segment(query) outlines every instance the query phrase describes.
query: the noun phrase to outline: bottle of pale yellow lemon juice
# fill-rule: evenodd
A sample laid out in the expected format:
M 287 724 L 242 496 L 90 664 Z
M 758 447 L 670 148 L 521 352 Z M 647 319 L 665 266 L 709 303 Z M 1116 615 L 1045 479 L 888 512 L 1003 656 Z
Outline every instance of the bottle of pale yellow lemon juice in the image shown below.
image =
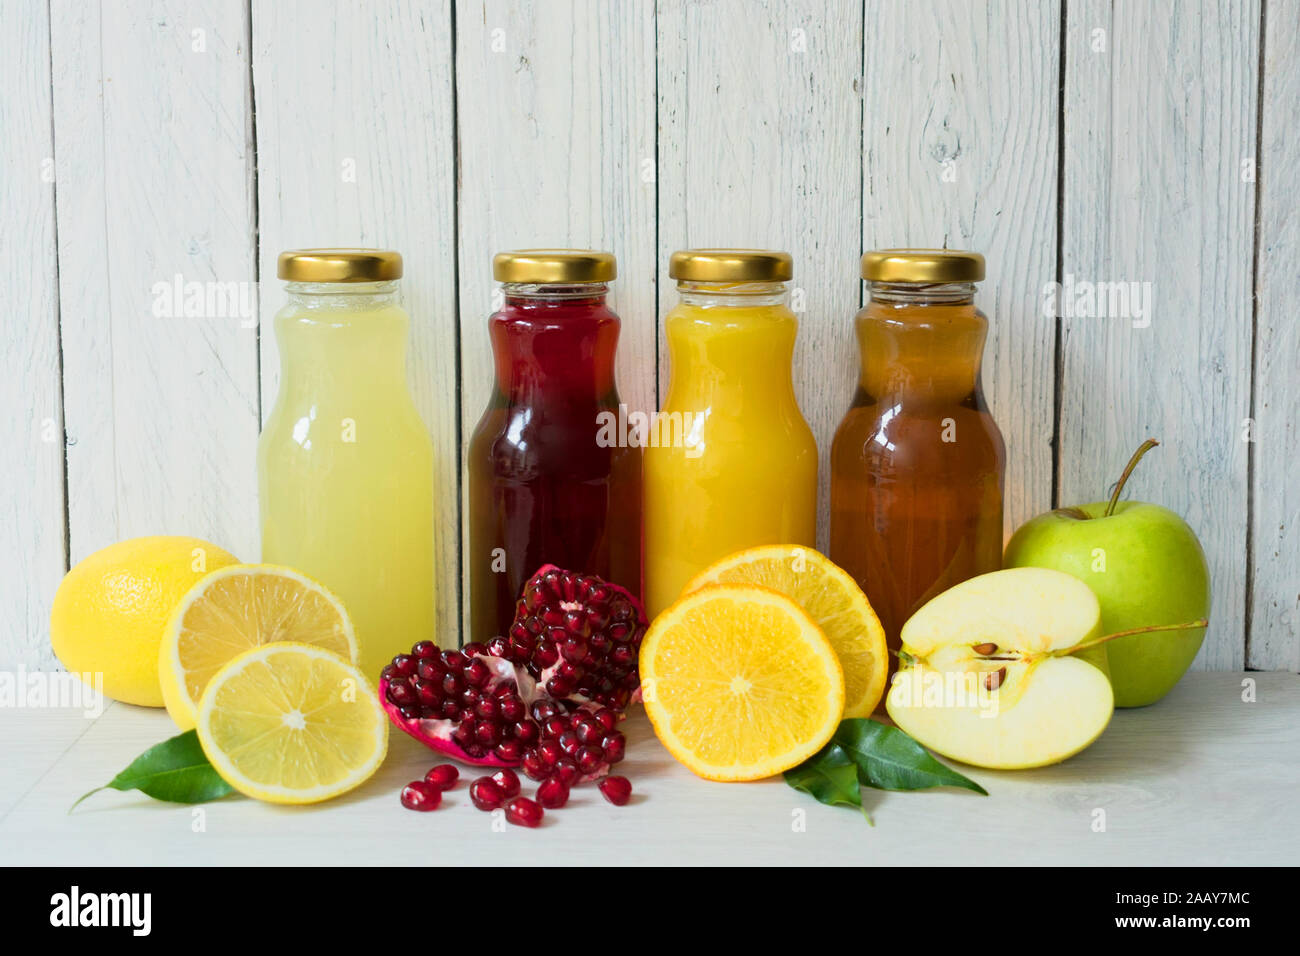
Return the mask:
M 817 453 L 814 437 L 798 406 L 790 373 L 798 323 L 787 303 L 786 282 L 792 278 L 792 259 L 787 253 L 755 250 L 701 249 L 673 253 L 669 274 L 678 281 L 679 302 L 665 320 L 670 356 L 670 380 L 667 395 L 644 454 L 645 585 L 647 609 L 652 616 L 671 604 L 691 577 L 716 560 L 741 549 L 776 542 L 815 545 Z
M 353 619 L 363 672 L 377 680 L 383 665 L 418 640 L 434 637 L 433 550 L 433 451 L 430 437 L 407 387 L 406 358 L 409 318 L 396 297 L 403 262 L 397 252 L 359 249 L 311 249 L 286 252 L 279 257 L 277 274 L 287 281 L 288 304 L 275 316 L 275 333 L 281 359 L 281 381 L 275 405 L 260 437 L 258 458 L 263 562 L 293 566 L 324 584 L 340 597 Z

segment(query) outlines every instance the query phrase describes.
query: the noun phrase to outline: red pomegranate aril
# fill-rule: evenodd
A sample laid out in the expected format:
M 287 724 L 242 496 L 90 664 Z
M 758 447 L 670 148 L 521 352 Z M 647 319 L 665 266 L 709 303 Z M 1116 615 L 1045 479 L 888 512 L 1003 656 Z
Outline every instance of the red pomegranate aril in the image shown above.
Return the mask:
M 431 641 L 420 641 L 415 644 L 412 649 L 412 655 L 421 660 L 431 658 L 439 653 L 438 647 Z
M 455 766 L 449 763 L 444 763 L 435 766 L 426 773 L 424 779 L 425 781 L 441 790 L 448 790 L 454 788 L 459 778 L 459 771 Z
M 485 747 L 494 747 L 501 742 L 501 726 L 491 720 L 478 720 L 474 726 L 474 740 Z
M 512 694 L 501 697 L 499 706 L 501 715 L 503 719 L 513 722 L 522 721 L 526 716 L 527 710 L 522 701 L 517 695 Z
M 470 790 L 471 801 L 480 810 L 489 811 L 499 808 L 505 799 L 505 795 L 498 784 L 491 777 L 485 776 L 476 779 L 471 785 Z
M 418 697 L 413 687 L 405 679 L 389 682 L 387 695 L 390 701 L 399 706 L 410 706 L 418 703 Z
M 501 716 L 501 710 L 500 705 L 497 699 L 490 697 L 484 697 L 477 700 L 475 707 L 475 712 L 477 716 L 486 720 L 493 720 Z
M 568 785 L 571 786 L 576 782 L 581 775 L 581 773 L 575 761 L 569 757 L 561 757 L 556 763 L 554 767 L 554 773 Z
M 521 761 L 525 746 L 517 740 L 511 739 L 504 739 L 494 749 L 495 755 L 504 762 L 512 764 L 517 764 Z
M 443 663 L 447 670 L 451 672 L 458 672 L 463 670 L 467 663 L 466 659 L 459 651 L 453 650 L 447 650 L 442 652 L 441 657 Z
M 421 660 L 417 666 L 417 676 L 421 679 L 427 681 L 434 681 L 440 683 L 446 672 L 446 670 L 439 659 L 428 659 Z
M 515 738 L 526 746 L 530 746 L 536 743 L 540 738 L 540 730 L 537 724 L 533 721 L 529 719 L 517 721 L 513 726 L 513 733 Z
M 603 761 L 603 753 L 598 747 L 584 746 L 579 748 L 573 756 L 579 770 L 585 775 L 594 773 L 600 766 Z
M 553 738 L 557 739 L 569 730 L 569 723 L 568 719 L 562 716 L 554 716 L 543 722 L 541 729 L 542 735 L 547 738 Z
M 632 785 L 626 777 L 620 776 L 608 776 L 601 780 L 598 785 L 600 791 L 607 801 L 617 806 L 627 805 L 632 792 Z
M 562 751 L 569 756 L 573 756 L 577 752 L 581 744 L 575 732 L 567 731 L 559 736 L 558 742 Z
M 413 705 L 399 707 L 399 712 L 404 719 L 409 720 L 417 720 L 422 718 L 423 714 L 423 710 L 419 706 Z
M 554 768 L 560 759 L 565 755 L 557 740 L 549 739 L 542 741 L 537 748 L 537 752 L 543 763 L 547 767 Z
M 540 699 L 533 702 L 530 709 L 531 716 L 541 724 L 552 717 L 559 716 L 562 714 L 562 710 L 555 701 L 544 699 Z
M 544 815 L 544 809 L 540 804 L 531 799 L 524 797 L 516 797 L 509 802 L 506 807 L 506 818 L 509 823 L 530 828 L 535 828 L 541 825 Z
M 583 715 L 574 721 L 573 728 L 575 734 L 580 742 L 585 745 L 598 743 L 604 736 L 606 731 L 603 725 L 592 717 Z
M 570 791 L 569 787 L 559 776 L 552 776 L 542 781 L 537 790 L 535 799 L 543 807 L 547 809 L 559 809 L 567 803 Z
M 442 688 L 445 696 L 449 698 L 458 696 L 464 688 L 463 680 L 460 674 L 456 672 L 449 672 L 443 677 L 442 684 Z
M 401 677 L 400 673 L 394 665 L 390 663 L 383 668 L 380 676 L 381 680 L 391 682 Z
M 441 705 L 442 694 L 440 685 L 427 681 L 421 680 L 417 678 L 414 682 L 413 686 L 420 703 L 425 706 Z
M 551 773 L 551 767 L 545 764 L 535 750 L 531 750 L 524 753 L 521 764 L 522 769 L 526 776 L 535 781 L 545 780 Z
M 546 688 L 548 692 L 557 697 L 567 697 L 574 691 L 575 687 L 573 682 L 557 674 L 549 679 L 546 684 Z
M 425 780 L 409 782 L 401 791 L 400 798 L 402 805 L 407 809 L 419 811 L 430 811 L 435 809 L 441 804 L 442 790 Z
M 498 636 L 494 638 L 487 643 L 486 648 L 488 655 L 495 657 L 508 657 L 509 651 L 509 643 L 506 638 Z
M 490 778 L 501 790 L 505 798 L 511 798 L 519 794 L 521 786 L 518 776 L 512 770 L 504 768 L 492 774 Z
M 441 708 L 441 718 L 454 721 L 458 720 L 461 714 L 461 709 L 459 703 L 453 699 L 444 699 Z
M 468 660 L 480 655 L 487 655 L 487 647 L 484 643 L 475 641 L 465 644 L 460 650 L 461 654 Z
M 401 675 L 405 677 L 413 676 L 415 674 L 418 664 L 417 660 L 409 655 L 405 654 L 399 654 L 393 658 L 392 665 L 397 671 Z
M 464 670 L 464 678 L 466 683 L 472 687 L 480 688 L 487 684 L 491 676 L 491 671 L 482 660 L 476 659 L 470 661 Z
M 618 722 L 618 716 L 616 712 L 607 708 L 602 708 L 593 713 L 593 717 L 603 726 L 606 731 L 614 730 Z
M 620 731 L 613 731 L 602 739 L 600 746 L 605 762 L 614 764 L 622 761 L 625 755 L 626 738 Z

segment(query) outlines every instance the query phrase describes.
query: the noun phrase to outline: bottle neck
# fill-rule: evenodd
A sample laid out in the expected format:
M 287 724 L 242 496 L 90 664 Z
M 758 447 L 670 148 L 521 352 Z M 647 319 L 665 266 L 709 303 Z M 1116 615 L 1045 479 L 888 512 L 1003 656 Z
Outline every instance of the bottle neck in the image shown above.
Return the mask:
M 363 283 L 317 283 L 291 282 L 286 284 L 288 304 L 276 317 L 276 333 L 281 359 L 282 379 L 287 387 L 313 390 L 327 384 L 331 388 L 359 387 L 368 389 L 407 388 L 405 365 L 409 320 L 398 302 L 397 281 Z
M 502 287 L 503 305 L 489 320 L 489 333 L 492 341 L 497 390 L 507 404 L 532 405 L 554 401 L 590 403 L 615 396 L 614 367 L 620 320 L 607 306 L 608 284 L 594 283 L 542 284 L 505 283 Z
M 860 389 L 876 401 L 899 398 L 922 402 L 955 403 L 972 398 L 980 402 L 980 369 L 988 321 L 974 305 L 975 284 L 968 282 L 930 285 L 868 282 L 869 302 L 857 319 L 857 331 L 861 361 Z
M 799 323 L 787 304 L 788 294 L 784 282 L 766 282 L 737 285 L 679 282 L 680 302 L 667 318 L 666 329 L 671 361 L 671 377 L 667 405 L 681 410 L 711 408 L 718 412 L 739 413 L 741 408 L 754 413 L 770 414 L 774 409 L 795 404 L 792 376 L 792 358 Z

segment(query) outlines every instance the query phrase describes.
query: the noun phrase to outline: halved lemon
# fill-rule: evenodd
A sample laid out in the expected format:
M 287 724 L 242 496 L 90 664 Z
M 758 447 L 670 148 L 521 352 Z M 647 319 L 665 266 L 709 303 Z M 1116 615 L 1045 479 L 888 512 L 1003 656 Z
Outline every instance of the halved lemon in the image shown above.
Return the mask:
M 709 584 L 747 584 L 768 587 L 792 598 L 815 620 L 838 655 L 845 676 L 845 717 L 867 717 L 876 709 L 884 691 L 889 667 L 884 629 L 862 590 L 850 575 L 815 549 L 799 545 L 768 545 L 737 552 L 704 569 L 685 586 L 686 594 Z
M 838 658 L 818 625 L 795 601 L 773 590 L 754 586 L 715 585 L 687 594 L 653 620 L 640 649 L 640 670 L 645 707 L 655 730 L 665 747 L 682 763 L 704 779 L 724 781 L 752 780 L 770 776 L 795 766 L 820 749 L 836 731 L 844 709 L 844 679 Z
M 386 755 L 389 723 L 368 681 L 359 669 L 327 649 L 300 643 L 273 643 L 242 652 L 219 669 L 207 683 L 197 711 L 197 733 L 202 747 L 213 767 L 231 786 L 248 796 L 273 803 L 297 804 L 318 802 L 345 793 L 367 780 L 378 768 Z
M 245 650 L 274 642 L 301 642 L 329 650 L 356 664 L 358 649 L 352 623 L 341 602 L 321 584 L 292 569 L 273 565 L 239 565 L 220 568 L 198 581 L 174 610 L 160 645 L 159 670 L 165 707 L 181 731 L 194 728 L 197 703 L 207 683 L 220 667 Z

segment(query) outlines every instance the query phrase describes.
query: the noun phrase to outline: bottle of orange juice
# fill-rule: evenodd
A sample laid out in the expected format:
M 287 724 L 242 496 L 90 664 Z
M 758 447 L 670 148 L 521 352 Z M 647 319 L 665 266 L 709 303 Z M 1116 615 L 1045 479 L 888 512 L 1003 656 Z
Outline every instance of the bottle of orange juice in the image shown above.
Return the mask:
M 644 456 L 645 591 L 647 611 L 653 616 L 673 602 L 693 575 L 719 558 L 748 547 L 776 543 L 815 544 L 817 453 L 814 437 L 797 404 L 790 370 L 798 323 L 787 302 L 793 259 L 785 252 L 731 249 L 699 249 L 673 253 L 668 274 L 677 281 L 680 300 L 665 320 L 670 359 L 670 382 L 662 410 L 651 424 Z
M 277 274 L 287 282 L 288 303 L 274 318 L 281 363 L 280 391 L 260 438 L 258 456 L 263 561 L 292 566 L 324 584 L 341 598 L 354 623 L 362 670 L 375 680 L 392 657 L 421 639 L 434 639 L 433 449 L 430 437 L 408 389 L 405 367 L 409 319 L 396 297 L 403 264 L 399 253 L 381 250 L 302 249 L 281 254 Z

